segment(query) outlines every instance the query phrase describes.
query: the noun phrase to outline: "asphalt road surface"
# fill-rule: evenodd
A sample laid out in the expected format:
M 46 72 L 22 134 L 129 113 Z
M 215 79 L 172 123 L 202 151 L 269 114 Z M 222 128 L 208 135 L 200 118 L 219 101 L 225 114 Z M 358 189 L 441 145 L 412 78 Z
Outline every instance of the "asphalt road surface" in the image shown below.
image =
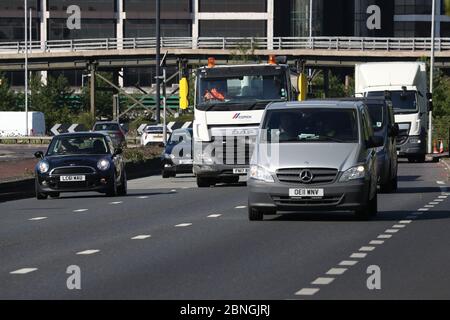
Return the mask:
M 206 189 L 196 189 L 193 177 L 185 176 L 167 180 L 151 177 L 130 182 L 130 193 L 127 197 L 109 198 L 93 194 L 68 194 L 59 199 L 40 201 L 30 199 L 0 203 L 0 299 L 289 299 L 450 299 L 450 207 L 447 169 L 439 163 L 411 164 L 402 162 L 399 171 L 399 191 L 394 194 L 380 194 L 379 199 L 379 217 L 371 221 L 357 221 L 351 213 L 299 213 L 267 218 L 262 222 L 247 221 L 246 190 L 244 185 L 222 186 Z M 81 290 L 69 290 L 67 267 L 77 265 L 81 273 Z M 368 266 L 378 270 L 380 289 L 368 290 Z

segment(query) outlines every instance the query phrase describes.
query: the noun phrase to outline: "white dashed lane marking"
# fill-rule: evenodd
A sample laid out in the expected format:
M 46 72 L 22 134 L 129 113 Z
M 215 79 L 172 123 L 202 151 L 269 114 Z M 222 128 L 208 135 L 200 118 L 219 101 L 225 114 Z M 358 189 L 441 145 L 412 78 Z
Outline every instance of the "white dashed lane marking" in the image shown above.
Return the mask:
M 401 224 L 409 224 L 413 221 L 411 220 L 402 220 L 398 222 Z
M 121 204 L 124 202 L 122 201 L 117 201 L 115 202 L 111 202 L 108 204 L 112 205 L 116 205 Z
M 79 213 L 88 211 L 88 209 L 79 209 L 72 211 L 75 213 Z
M 359 258 L 357 259 L 365 258 L 367 255 L 367 253 L 354 253 L 349 257 L 352 258 Z
M 150 197 L 146 196 L 141 196 L 137 197 L 137 199 L 147 199 Z
M 398 228 L 399 229 L 404 228 L 407 226 L 403 224 L 397 224 L 392 226 L 394 227 L 392 228 Z
M 47 219 L 47 217 L 37 217 L 29 219 L 29 221 L 38 221 Z
M 384 243 L 384 241 L 382 240 L 373 240 L 368 244 L 375 245 L 380 245 Z
M 10 274 L 25 274 L 33 272 L 39 269 L 35 268 L 23 268 L 21 269 L 20 269 L 10 272 Z
M 176 227 L 187 227 L 192 225 L 192 223 L 184 223 L 180 224 L 174 226 Z
M 317 293 L 320 289 L 316 288 L 304 288 L 295 293 L 295 295 L 302 296 L 311 296 Z
M 221 214 L 212 214 L 207 217 L 209 218 L 217 218 L 221 216 Z
M 100 250 L 87 250 L 83 251 L 76 253 L 78 255 L 89 255 L 94 254 L 100 252 Z
M 439 199 L 447 199 L 448 196 L 446 195 L 441 195 L 443 196 L 438 196 Z
M 359 261 L 349 260 L 345 260 L 343 261 L 342 261 L 338 264 L 341 266 L 353 266 L 357 264 L 358 262 Z
M 389 239 L 393 236 L 391 235 L 386 234 L 382 234 L 377 237 L 379 239 Z
M 433 205 L 437 205 L 440 203 L 438 202 L 437 202 L 433 201 L 435 202 L 431 202 L 428 204 Z
M 243 209 L 247 208 L 247 206 L 236 206 L 235 209 Z
M 349 269 L 345 268 L 334 268 L 330 269 L 326 274 L 329 275 L 341 275 L 347 271 Z
M 400 230 L 396 229 L 388 229 L 384 232 L 389 233 L 396 233 Z
M 151 237 L 151 235 L 140 235 L 136 236 L 130 239 L 135 240 L 143 240 L 147 239 Z
M 310 284 L 317 285 L 327 285 L 329 284 L 335 280 L 335 278 L 325 277 L 319 277 L 314 281 Z
M 417 210 L 419 211 L 423 211 L 421 212 L 429 211 L 429 208 L 421 208 L 419 209 Z
M 362 247 L 358 250 L 364 252 L 370 252 L 374 250 L 376 248 L 372 246 L 369 247 L 369 246 L 365 247 Z

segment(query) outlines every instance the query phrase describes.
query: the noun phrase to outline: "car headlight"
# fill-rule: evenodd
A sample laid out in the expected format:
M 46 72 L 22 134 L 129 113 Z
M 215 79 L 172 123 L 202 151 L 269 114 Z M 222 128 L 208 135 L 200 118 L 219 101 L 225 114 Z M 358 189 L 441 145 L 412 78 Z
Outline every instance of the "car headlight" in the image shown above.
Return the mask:
M 366 171 L 365 167 L 361 165 L 359 166 L 353 167 L 349 169 L 344 172 L 340 179 L 340 182 L 347 182 L 352 180 L 361 179 L 365 177 Z
M 175 155 L 166 153 L 164 153 L 164 158 L 168 159 L 172 159 L 172 161 L 175 157 Z
M 106 159 L 102 159 L 97 162 L 97 168 L 100 170 L 105 171 L 109 169 L 110 167 L 110 162 Z
M 49 163 L 46 161 L 40 161 L 38 164 L 38 171 L 41 173 L 47 173 L 49 169 Z
M 249 178 L 266 182 L 273 183 L 274 181 L 274 179 L 271 173 L 266 169 L 260 166 L 254 165 L 253 164 L 250 168 L 249 174 Z

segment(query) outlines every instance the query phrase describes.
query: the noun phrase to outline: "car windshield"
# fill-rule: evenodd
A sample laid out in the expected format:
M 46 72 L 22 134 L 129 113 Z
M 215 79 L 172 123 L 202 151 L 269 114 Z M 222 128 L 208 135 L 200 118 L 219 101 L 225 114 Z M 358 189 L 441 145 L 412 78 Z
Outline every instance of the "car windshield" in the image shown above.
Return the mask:
M 69 155 L 92 154 L 108 154 L 108 149 L 107 144 L 104 137 L 96 136 L 78 136 L 74 137 L 58 137 L 53 139 L 48 149 L 47 156 L 63 155 Z
M 385 123 L 384 106 L 383 104 L 376 104 L 366 103 L 370 116 L 373 127 L 375 131 L 380 131 L 382 130 Z
M 170 141 L 170 143 L 177 143 L 186 142 L 190 142 L 192 139 L 191 135 L 189 131 L 174 131 L 171 136 Z
M 146 133 L 152 133 L 163 134 L 163 127 L 147 127 L 145 130 Z
M 197 109 L 204 111 L 223 111 L 222 108 L 229 108 L 233 105 L 239 105 L 231 111 L 254 109 L 264 109 L 269 102 L 274 101 L 285 101 L 287 97 L 286 81 L 282 74 L 273 74 L 271 75 L 252 75 L 213 77 L 201 77 L 199 81 L 199 87 L 197 93 Z
M 118 131 L 120 130 L 120 126 L 118 124 L 114 123 L 103 123 L 101 124 L 96 124 L 94 128 L 94 131 Z
M 359 138 L 358 131 L 358 123 L 356 110 L 348 109 L 341 109 L 341 110 L 321 108 L 312 108 L 310 109 L 284 110 L 271 110 L 267 112 L 261 132 L 261 142 L 278 143 L 310 143 L 325 142 L 348 143 L 357 143 Z
M 405 91 L 400 90 L 396 91 L 390 91 L 391 100 L 394 109 L 394 113 L 398 114 L 401 113 L 413 113 L 417 112 L 417 104 L 416 91 Z M 386 92 L 382 91 L 375 91 L 373 92 L 368 92 L 366 96 L 373 97 L 377 97 L 381 96 L 384 97 Z

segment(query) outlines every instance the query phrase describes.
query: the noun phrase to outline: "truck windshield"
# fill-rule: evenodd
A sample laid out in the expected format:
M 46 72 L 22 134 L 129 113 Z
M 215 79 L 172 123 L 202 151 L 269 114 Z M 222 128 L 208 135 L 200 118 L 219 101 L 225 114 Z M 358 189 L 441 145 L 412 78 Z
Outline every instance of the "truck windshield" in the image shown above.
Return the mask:
M 358 123 L 356 111 L 351 109 L 344 109 L 340 110 L 321 108 L 315 108 L 313 109 L 287 110 L 271 110 L 267 112 L 261 132 L 260 141 L 272 143 L 317 143 L 321 142 L 336 143 L 358 143 Z
M 394 108 L 394 113 L 398 114 L 405 113 L 413 113 L 417 112 L 417 102 L 416 91 L 405 91 L 399 90 L 397 91 L 390 91 L 391 96 L 391 100 Z M 384 97 L 384 91 L 376 91 L 372 92 L 367 92 L 367 96 L 371 97 L 376 96 L 380 96 Z
M 197 109 L 204 111 L 234 111 L 254 109 L 264 109 L 269 102 L 276 101 L 286 101 L 288 93 L 286 86 L 286 80 L 282 73 L 269 75 L 254 75 L 229 76 L 200 77 L 197 90 Z

